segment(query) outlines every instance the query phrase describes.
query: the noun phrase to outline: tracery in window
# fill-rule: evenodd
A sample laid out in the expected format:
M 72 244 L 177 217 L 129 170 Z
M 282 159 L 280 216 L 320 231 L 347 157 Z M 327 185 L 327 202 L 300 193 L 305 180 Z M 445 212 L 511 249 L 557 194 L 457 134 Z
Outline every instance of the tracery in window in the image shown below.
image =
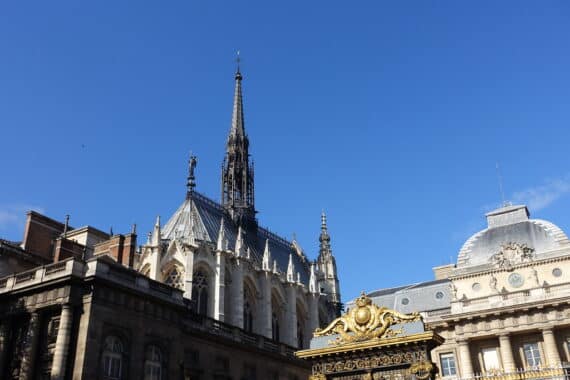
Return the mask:
M 197 313 L 203 315 L 208 315 L 208 277 L 203 270 L 198 270 L 193 273 L 192 292 L 192 298 L 195 302 L 196 308 Z
M 162 353 L 159 347 L 155 345 L 149 345 L 146 350 L 145 355 L 145 365 L 144 380 L 162 380 Z
M 124 346 L 122 341 L 116 336 L 111 335 L 106 337 L 104 342 L 102 360 L 103 358 L 103 375 L 105 379 L 114 380 L 118 380 L 122 378 L 122 373 L 124 357 Z
M 183 273 L 181 269 L 177 266 L 173 266 L 167 273 L 164 282 L 169 285 L 183 290 Z

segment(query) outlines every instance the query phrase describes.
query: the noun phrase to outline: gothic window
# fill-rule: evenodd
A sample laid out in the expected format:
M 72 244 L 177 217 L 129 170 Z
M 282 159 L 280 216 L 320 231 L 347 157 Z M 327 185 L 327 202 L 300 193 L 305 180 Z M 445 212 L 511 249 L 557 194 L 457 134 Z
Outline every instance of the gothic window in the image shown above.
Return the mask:
M 450 353 L 443 353 L 441 354 L 440 355 L 440 361 L 441 365 L 442 377 L 456 376 L 457 372 L 454 354 Z
M 195 302 L 196 308 L 197 313 L 203 315 L 208 315 L 208 278 L 206 274 L 201 270 L 197 270 L 193 275 L 192 298 Z
M 539 348 L 538 343 L 534 342 L 532 343 L 527 343 L 523 345 L 523 350 L 525 358 L 525 361 L 528 367 L 533 368 L 539 367 L 541 364 L 541 360 Z
M 168 272 L 165 279 L 165 283 L 169 285 L 183 290 L 183 277 L 182 272 L 179 268 L 178 266 L 173 266 Z
M 103 378 L 111 380 L 118 380 L 122 378 L 121 374 L 123 369 L 124 355 L 124 346 L 122 341 L 117 336 L 107 336 L 104 341 L 103 354 L 102 356 L 103 360 Z
M 276 313 L 274 311 L 272 314 L 272 339 L 275 341 L 279 341 L 279 319 Z
M 162 355 L 161 351 L 159 347 L 155 345 L 149 345 L 146 350 L 145 357 L 145 369 L 144 380 L 162 380 Z
M 253 311 L 253 307 L 252 296 L 251 292 L 248 287 L 244 286 L 244 303 L 243 312 L 244 330 L 250 333 L 254 332 L 253 331 L 253 317 L 254 319 Z

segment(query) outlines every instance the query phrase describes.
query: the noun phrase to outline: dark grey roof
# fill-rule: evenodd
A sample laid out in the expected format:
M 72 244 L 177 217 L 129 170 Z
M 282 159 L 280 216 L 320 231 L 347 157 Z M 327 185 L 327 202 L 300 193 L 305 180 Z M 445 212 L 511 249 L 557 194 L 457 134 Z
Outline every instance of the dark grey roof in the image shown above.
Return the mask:
M 163 238 L 171 239 L 175 236 L 179 236 L 175 231 L 182 231 L 182 236 L 187 236 L 203 228 L 205 233 L 201 236 L 197 234 L 195 238 L 205 240 L 215 244 L 219 233 L 221 220 L 224 219 L 224 233 L 228 243 L 228 248 L 233 251 L 237 237 L 238 227 L 220 204 L 197 192 L 193 192 L 175 213 L 165 226 L 163 230 Z M 300 273 L 302 283 L 308 284 L 310 273 L 309 264 L 305 258 L 298 255 L 292 246 L 291 242 L 262 227 L 243 231 L 247 250 L 249 248 L 252 259 L 260 266 L 266 241 L 268 240 L 272 259 L 276 260 L 279 271 L 286 272 L 290 253 L 292 253 L 295 271 Z M 198 215 L 201 225 L 193 230 L 191 224 L 193 209 Z M 198 222 L 195 217 L 194 222 Z

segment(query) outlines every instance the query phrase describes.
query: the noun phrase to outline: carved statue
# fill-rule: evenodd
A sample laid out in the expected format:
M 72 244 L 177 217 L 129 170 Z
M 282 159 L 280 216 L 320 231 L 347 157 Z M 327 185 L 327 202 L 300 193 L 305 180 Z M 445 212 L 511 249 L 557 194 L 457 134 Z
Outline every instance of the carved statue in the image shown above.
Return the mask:
M 457 288 L 453 282 L 450 282 L 450 289 L 452 293 L 452 298 L 453 300 L 457 299 Z
M 532 261 L 534 257 L 534 249 L 530 247 L 523 243 L 510 242 L 502 245 L 500 251 L 493 255 L 490 259 L 493 265 L 499 268 L 508 268 L 513 265 Z
M 380 338 L 386 335 L 390 326 L 396 323 L 416 321 L 421 320 L 420 314 L 416 313 L 406 315 L 384 307 L 379 307 L 372 304 L 372 300 L 363 293 L 356 300 L 356 307 L 352 309 L 347 313 L 331 322 L 324 330 L 317 329 L 314 334 L 315 337 L 337 334 L 340 336 L 331 344 L 355 342 Z

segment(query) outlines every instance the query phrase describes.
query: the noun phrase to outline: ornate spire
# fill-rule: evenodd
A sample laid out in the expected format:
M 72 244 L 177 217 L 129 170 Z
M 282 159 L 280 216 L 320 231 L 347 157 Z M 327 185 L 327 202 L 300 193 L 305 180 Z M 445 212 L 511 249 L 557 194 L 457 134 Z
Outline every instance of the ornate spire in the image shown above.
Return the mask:
M 254 180 L 253 165 L 249 161 L 249 141 L 245 131 L 242 92 L 242 77 L 239 67 L 239 55 L 238 57 L 238 65 L 235 77 L 235 86 L 231 127 L 227 142 L 226 153 L 222 167 L 222 204 L 230 213 L 235 222 L 244 222 L 255 220 L 254 195 Z
M 216 250 L 221 252 L 222 251 L 226 251 L 228 247 L 227 240 L 225 236 L 224 220 L 223 216 L 221 219 L 220 228 L 217 241 L 217 246 Z
M 269 240 L 267 239 L 266 241 L 262 259 L 262 270 L 267 271 L 271 271 L 271 255 L 269 247 Z
M 330 237 L 328 233 L 327 222 L 326 215 L 324 211 L 322 211 L 321 218 L 321 233 L 319 238 L 320 246 L 319 252 L 319 256 L 325 256 L 332 255 L 332 252 L 330 242 Z

